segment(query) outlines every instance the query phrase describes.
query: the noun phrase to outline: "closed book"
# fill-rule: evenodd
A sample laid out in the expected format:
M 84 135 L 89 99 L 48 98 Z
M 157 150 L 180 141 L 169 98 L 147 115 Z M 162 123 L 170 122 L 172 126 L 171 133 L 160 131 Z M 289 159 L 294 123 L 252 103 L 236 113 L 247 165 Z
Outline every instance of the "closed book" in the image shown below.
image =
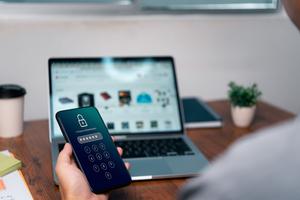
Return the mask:
M 21 168 L 21 161 L 18 160 L 12 157 L 5 155 L 2 153 L 0 153 L 0 177 L 1 177 L 9 173 Z
M 222 118 L 209 106 L 206 103 L 199 99 L 195 97 L 189 97 L 187 98 L 183 98 L 182 100 L 184 111 L 185 123 L 185 127 L 188 128 L 208 128 L 221 127 L 222 125 Z

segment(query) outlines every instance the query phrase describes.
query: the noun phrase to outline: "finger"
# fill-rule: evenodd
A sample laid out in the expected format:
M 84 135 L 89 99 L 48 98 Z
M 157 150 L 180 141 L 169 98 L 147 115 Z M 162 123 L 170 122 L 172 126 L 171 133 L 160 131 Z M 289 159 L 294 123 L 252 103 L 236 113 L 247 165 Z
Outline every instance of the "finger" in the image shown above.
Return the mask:
M 117 147 L 118 152 L 121 157 L 123 153 L 123 149 L 121 147 Z
M 59 154 L 58 156 L 56 165 L 55 170 L 58 175 L 60 174 L 59 172 L 63 169 L 66 163 L 69 164 L 73 164 L 71 163 L 75 161 L 72 161 L 72 149 L 70 144 L 66 143 L 63 149 Z
M 103 193 L 105 194 L 100 194 L 96 195 L 97 199 L 109 199 L 109 193 Z
M 70 159 L 72 160 L 70 160 L 70 164 L 73 165 L 77 166 L 73 156 L 73 153 Z
M 129 170 L 131 166 L 129 162 L 125 162 L 125 167 L 126 165 L 127 170 Z
M 71 163 L 72 157 L 72 148 L 70 144 L 68 143 L 67 142 L 64 146 L 63 150 L 60 152 L 57 160 L 58 163 Z

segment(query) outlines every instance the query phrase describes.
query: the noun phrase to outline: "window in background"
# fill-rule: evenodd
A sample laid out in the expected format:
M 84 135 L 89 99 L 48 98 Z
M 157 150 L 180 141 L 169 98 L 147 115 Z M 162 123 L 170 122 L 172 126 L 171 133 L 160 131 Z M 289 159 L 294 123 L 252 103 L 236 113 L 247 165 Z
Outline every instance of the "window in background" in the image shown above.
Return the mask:
M 167 9 L 176 10 L 220 10 L 237 9 L 235 10 L 244 9 L 248 10 L 255 9 L 276 9 L 278 4 L 278 0 L 139 0 L 141 3 L 142 7 L 147 8 Z
M 212 10 L 210 11 L 219 10 L 255 10 L 272 11 L 278 8 L 278 0 L 0 0 L 4 6 L 17 5 L 48 5 L 58 5 L 62 4 L 67 5 L 75 4 L 83 7 L 87 5 L 98 5 L 104 9 L 105 11 L 107 8 L 116 7 L 119 9 L 119 5 L 123 5 L 119 11 L 126 10 L 130 13 L 142 13 L 149 10 L 154 13 L 159 12 L 159 13 L 167 11 L 183 11 Z
M 130 0 L 0 0 L 0 2 L 11 3 L 104 3 L 102 4 L 108 3 L 112 4 L 117 3 L 123 4 L 124 3 L 129 3 L 132 1 Z

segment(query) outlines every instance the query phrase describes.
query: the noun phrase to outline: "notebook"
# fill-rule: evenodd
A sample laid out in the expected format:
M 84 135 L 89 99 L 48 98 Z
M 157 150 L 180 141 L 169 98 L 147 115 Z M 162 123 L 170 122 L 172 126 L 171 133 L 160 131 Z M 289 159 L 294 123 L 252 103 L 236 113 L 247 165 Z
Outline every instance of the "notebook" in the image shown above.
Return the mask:
M 0 200 L 33 200 L 33 198 L 31 194 L 23 176 L 20 170 L 16 170 L 2 177 L 0 177 Z M 5 155 L 13 157 L 7 150 L 6 151 L 2 151 L 0 152 L 5 154 Z
M 189 98 L 184 98 L 182 99 L 184 111 L 185 123 L 185 127 L 188 128 L 208 128 L 221 127 L 222 125 L 222 119 L 214 110 L 201 100 L 197 98 L 193 97 L 187 97 Z
M 21 168 L 21 161 L 18 160 L 10 156 L 6 155 L 5 154 L 0 152 L 0 177 L 1 177 L 9 173 Z

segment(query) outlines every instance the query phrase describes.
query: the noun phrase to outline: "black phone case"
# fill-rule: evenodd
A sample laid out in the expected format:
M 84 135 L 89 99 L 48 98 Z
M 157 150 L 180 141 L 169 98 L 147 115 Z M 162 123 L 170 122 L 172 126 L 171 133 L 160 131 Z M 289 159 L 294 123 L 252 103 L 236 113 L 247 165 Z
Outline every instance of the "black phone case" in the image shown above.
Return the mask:
M 79 167 L 86 177 L 89 183 L 92 192 L 99 194 L 117 188 L 131 184 L 131 177 L 123 161 L 119 155 L 106 127 L 97 109 L 93 107 L 86 107 L 84 108 L 80 108 L 61 111 L 57 112 L 56 117 L 61 130 L 67 142 L 71 144 L 73 150 L 73 154 Z

